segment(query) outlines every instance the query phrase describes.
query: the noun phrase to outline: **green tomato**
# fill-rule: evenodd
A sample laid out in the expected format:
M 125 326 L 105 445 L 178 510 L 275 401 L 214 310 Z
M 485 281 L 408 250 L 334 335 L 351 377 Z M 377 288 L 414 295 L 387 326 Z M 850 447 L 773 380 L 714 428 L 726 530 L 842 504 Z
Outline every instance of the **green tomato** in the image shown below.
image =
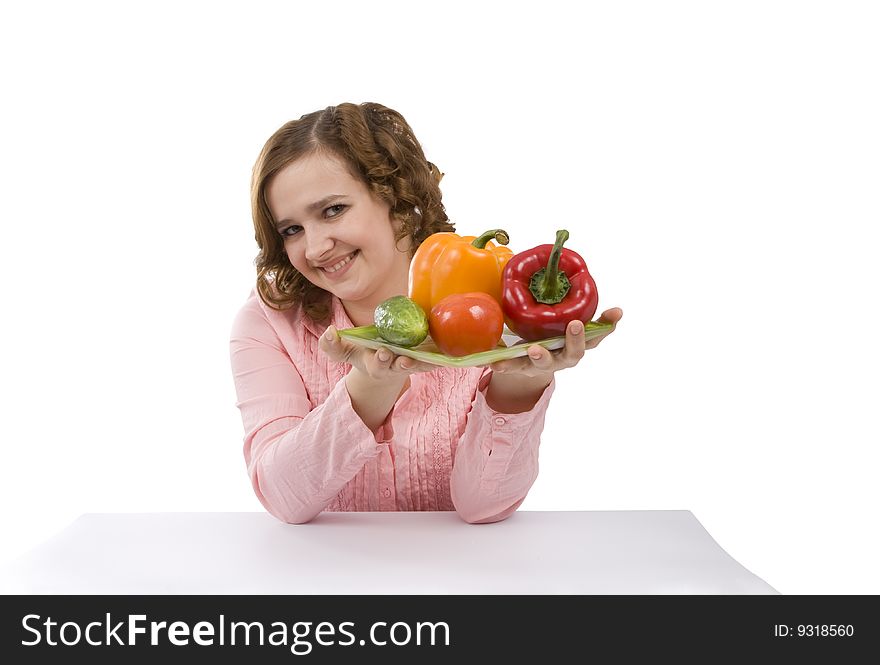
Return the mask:
M 406 347 L 416 346 L 425 340 L 428 334 L 429 326 L 428 318 L 425 312 L 416 302 L 405 296 L 394 296 L 381 303 L 376 309 L 374 315 L 374 321 L 378 334 L 386 341 L 394 345 Z

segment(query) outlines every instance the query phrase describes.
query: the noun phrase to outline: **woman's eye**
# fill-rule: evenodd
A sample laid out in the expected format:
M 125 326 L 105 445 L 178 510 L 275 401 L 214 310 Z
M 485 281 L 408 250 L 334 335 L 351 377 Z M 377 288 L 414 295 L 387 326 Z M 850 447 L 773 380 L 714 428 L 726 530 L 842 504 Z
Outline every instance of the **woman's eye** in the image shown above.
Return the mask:
M 325 210 L 325 214 L 330 217 L 334 217 L 339 215 L 347 206 L 344 204 L 337 204 L 332 206 L 331 206 Z
M 290 237 L 294 235 L 300 231 L 302 227 L 296 226 L 291 226 L 286 228 L 281 231 L 281 235 L 284 237 Z

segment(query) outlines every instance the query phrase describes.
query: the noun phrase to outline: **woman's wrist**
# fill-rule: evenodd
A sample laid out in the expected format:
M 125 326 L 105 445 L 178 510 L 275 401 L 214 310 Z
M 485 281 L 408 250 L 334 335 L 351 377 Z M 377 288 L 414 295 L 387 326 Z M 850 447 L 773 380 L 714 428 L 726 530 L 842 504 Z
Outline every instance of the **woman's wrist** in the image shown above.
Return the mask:
M 381 392 L 392 391 L 396 388 L 399 392 L 409 375 L 401 374 L 400 376 L 392 375 L 380 378 L 374 378 L 362 370 L 356 367 L 352 367 L 351 371 L 345 376 L 347 385 L 354 383 L 358 386 L 366 389 L 379 391 Z
M 391 376 L 380 379 L 375 379 L 357 368 L 353 368 L 345 377 L 346 386 L 352 406 L 355 411 L 370 431 L 376 431 L 385 420 L 396 402 L 407 380 L 407 375 Z
M 514 414 L 532 410 L 554 378 L 552 373 L 530 377 L 519 374 L 501 374 L 493 371 L 486 393 L 487 404 L 494 410 L 500 413 Z

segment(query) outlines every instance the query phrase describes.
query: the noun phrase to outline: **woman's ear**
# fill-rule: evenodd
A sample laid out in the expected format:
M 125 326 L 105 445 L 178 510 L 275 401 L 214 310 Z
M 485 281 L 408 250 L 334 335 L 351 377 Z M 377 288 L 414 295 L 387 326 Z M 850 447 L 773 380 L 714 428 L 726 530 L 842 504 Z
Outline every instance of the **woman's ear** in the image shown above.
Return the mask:
M 407 253 L 411 255 L 414 253 L 414 239 L 408 232 L 405 236 L 396 241 L 395 246 L 396 250 L 402 253 Z
M 391 222 L 396 240 L 395 245 L 395 249 L 402 253 L 408 253 L 412 256 L 414 249 L 414 240 L 410 231 L 406 227 L 405 220 L 391 212 Z M 405 235 L 399 238 L 398 235 L 406 229 Z

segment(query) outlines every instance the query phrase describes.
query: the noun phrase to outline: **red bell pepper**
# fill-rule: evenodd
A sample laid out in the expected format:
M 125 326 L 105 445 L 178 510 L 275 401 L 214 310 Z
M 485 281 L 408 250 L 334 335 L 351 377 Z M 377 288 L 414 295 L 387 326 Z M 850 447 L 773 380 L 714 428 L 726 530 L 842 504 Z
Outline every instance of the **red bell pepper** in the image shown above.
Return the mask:
M 569 322 L 579 320 L 586 323 L 590 321 L 598 306 L 598 295 L 595 283 L 583 258 L 575 252 L 563 247 L 570 234 L 565 230 L 558 230 L 555 245 L 541 245 L 515 255 L 508 261 L 502 274 L 502 306 L 508 327 L 527 342 L 557 336 L 564 336 Z

